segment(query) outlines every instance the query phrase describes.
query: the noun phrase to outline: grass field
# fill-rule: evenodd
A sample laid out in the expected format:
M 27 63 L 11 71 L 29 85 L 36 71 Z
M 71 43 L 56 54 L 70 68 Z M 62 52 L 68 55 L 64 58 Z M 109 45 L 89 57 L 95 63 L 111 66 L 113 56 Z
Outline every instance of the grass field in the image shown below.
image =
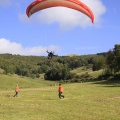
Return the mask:
M 100 82 L 92 83 L 94 82 L 83 83 L 63 84 L 65 98 L 63 99 L 59 99 L 58 96 L 57 87 L 59 86 L 53 86 L 54 82 L 45 81 L 43 80 L 36 80 L 27 78 L 23 78 L 16 76 L 9 76 L 1 75 L 0 78 L 0 120 L 119 120 L 120 118 L 120 84 L 116 83 L 117 84 L 104 84 L 104 82 L 98 81 Z M 19 84 L 20 88 L 20 90 L 19 97 L 11 97 L 15 94 L 14 91 L 15 84 Z

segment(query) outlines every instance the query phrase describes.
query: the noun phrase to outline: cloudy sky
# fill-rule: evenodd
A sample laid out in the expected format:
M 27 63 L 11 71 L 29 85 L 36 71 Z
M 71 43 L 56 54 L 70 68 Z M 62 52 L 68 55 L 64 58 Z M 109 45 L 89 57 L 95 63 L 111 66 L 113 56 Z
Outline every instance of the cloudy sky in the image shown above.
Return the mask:
M 114 48 L 114 44 L 120 44 L 120 9 L 119 4 L 120 6 L 120 0 L 80 0 L 84 3 L 93 11 L 95 18 L 94 24 L 92 24 L 90 19 L 82 13 L 75 10 L 63 7 L 57 7 L 45 9 L 33 14 L 29 19 L 26 14 L 26 9 L 30 3 L 31 3 L 35 0 L 0 0 L 0 54 L 7 53 L 13 54 L 30 55 L 36 55 L 38 56 L 47 55 L 46 50 L 51 51 L 55 51 L 56 54 L 60 55 L 77 54 L 81 55 L 90 54 L 95 54 L 101 52 L 106 52 L 110 49 Z

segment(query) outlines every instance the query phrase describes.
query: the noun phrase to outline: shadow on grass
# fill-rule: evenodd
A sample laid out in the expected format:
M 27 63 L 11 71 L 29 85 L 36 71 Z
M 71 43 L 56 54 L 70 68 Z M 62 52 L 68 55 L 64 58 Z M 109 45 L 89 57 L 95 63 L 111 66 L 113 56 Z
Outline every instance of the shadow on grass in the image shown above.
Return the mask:
M 104 87 L 120 87 L 120 76 L 118 77 L 112 77 L 106 80 L 98 80 L 93 82 L 93 84 L 102 85 L 104 85 Z

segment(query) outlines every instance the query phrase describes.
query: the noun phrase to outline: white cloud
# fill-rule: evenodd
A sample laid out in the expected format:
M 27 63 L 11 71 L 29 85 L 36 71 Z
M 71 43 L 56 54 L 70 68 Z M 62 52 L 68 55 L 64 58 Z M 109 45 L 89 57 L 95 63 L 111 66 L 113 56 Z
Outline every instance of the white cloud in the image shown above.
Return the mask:
M 93 26 L 90 19 L 88 17 L 81 13 L 75 10 L 63 7 L 55 7 L 51 8 L 45 9 L 40 12 L 37 12 L 39 13 L 32 15 L 29 19 L 25 16 L 27 15 L 21 15 L 19 16 L 21 21 L 28 22 L 28 21 L 31 22 L 43 23 L 50 24 L 57 23 L 59 24 L 61 28 L 66 29 L 78 26 L 85 28 L 83 27 Z M 105 13 L 106 9 L 101 0 L 80 0 L 84 3 L 92 10 L 95 16 L 95 26 L 98 26 L 101 22 L 101 16 Z
M 4 6 L 5 7 L 10 5 L 11 4 L 11 0 L 0 0 L 0 6 Z
M 4 38 L 0 38 L 0 45 L 1 45 L 0 49 L 0 53 L 3 53 L 1 54 L 6 53 L 13 54 L 28 55 L 34 55 L 38 56 L 42 55 L 46 55 L 46 50 L 55 51 L 57 52 L 61 49 L 57 46 L 53 45 L 45 47 L 41 46 L 33 47 L 29 48 L 31 47 L 24 48 L 21 44 L 13 42 L 11 42 L 8 40 Z

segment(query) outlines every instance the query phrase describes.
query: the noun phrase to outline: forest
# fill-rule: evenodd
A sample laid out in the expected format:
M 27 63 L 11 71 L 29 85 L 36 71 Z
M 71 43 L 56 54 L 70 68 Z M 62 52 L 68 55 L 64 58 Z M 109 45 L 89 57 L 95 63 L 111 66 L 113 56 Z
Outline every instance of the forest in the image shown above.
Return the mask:
M 110 49 L 109 51 L 101 53 L 87 55 L 71 56 L 61 56 L 53 57 L 53 59 L 48 61 L 47 56 L 26 56 L 7 54 L 0 54 L 0 74 L 16 74 L 22 76 L 30 77 L 35 78 L 39 78 L 41 74 L 44 74 L 44 79 L 47 80 L 53 80 L 51 81 L 60 80 L 66 80 L 76 82 L 87 80 L 88 81 L 92 79 L 93 79 L 92 76 L 89 75 L 89 73 L 85 73 L 84 75 L 80 76 L 74 73 L 71 73 L 71 70 L 73 70 L 77 68 L 85 66 L 88 69 L 92 69 L 93 71 L 97 71 L 102 69 L 103 71 L 102 75 L 98 77 L 102 77 L 115 76 L 120 77 L 120 44 L 116 44 L 113 49 Z

